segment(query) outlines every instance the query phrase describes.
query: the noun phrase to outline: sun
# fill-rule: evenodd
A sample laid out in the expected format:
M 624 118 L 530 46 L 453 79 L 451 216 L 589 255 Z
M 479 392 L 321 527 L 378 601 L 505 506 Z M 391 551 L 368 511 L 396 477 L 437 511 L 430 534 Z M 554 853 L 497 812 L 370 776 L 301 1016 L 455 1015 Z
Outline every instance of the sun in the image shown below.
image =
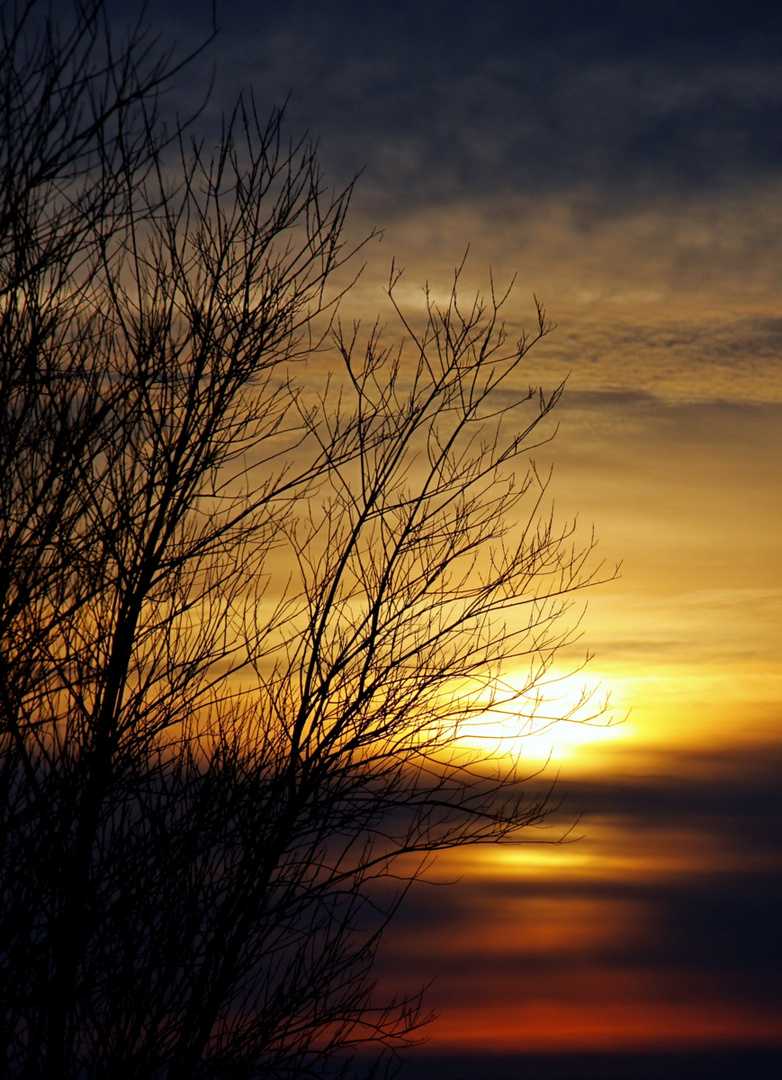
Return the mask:
M 532 762 L 557 762 L 572 758 L 599 744 L 627 737 L 631 732 L 621 708 L 616 707 L 611 687 L 598 676 L 585 677 L 583 673 L 552 669 L 547 670 L 546 677 L 530 688 L 529 672 L 509 672 L 493 689 L 494 700 L 491 706 L 462 726 L 459 735 L 459 744 L 493 758 L 509 756 L 521 757 Z

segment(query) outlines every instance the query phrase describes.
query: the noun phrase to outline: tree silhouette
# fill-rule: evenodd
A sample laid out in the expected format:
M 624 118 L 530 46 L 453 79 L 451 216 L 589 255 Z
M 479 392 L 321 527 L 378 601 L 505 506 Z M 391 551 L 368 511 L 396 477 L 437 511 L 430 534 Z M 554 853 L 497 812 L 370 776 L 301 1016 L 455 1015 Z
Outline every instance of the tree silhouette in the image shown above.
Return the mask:
M 547 797 L 524 797 L 522 763 L 471 751 L 459 733 L 493 707 L 522 707 L 574 629 L 562 616 L 574 592 L 597 580 L 588 555 L 541 510 L 545 484 L 524 461 L 561 391 L 519 390 L 525 353 L 547 329 L 542 308 L 533 338 L 506 342 L 499 295 L 463 306 L 456 285 L 443 308 L 428 297 L 422 325 L 412 325 L 388 290 L 408 345 L 392 349 L 377 326 L 367 335 L 340 322 L 338 272 L 350 255 L 342 231 L 351 190 L 328 194 L 311 145 L 285 143 L 278 113 L 265 125 L 240 101 L 213 152 L 160 123 L 157 95 L 180 68 L 137 27 L 117 47 L 99 1 L 78 4 L 64 30 L 33 4 L 5 4 L 2 19 L 0 179 L 0 311 L 2 519 L 0 523 L 0 817 L 1 825 L 0 998 L 7 1075 L 38 1077 L 307 1077 L 379 1070 L 422 1022 L 420 997 L 378 1001 L 371 969 L 379 937 L 425 857 L 445 847 L 515 839 L 550 813 Z M 528 686 L 503 689 L 502 672 L 525 663 Z

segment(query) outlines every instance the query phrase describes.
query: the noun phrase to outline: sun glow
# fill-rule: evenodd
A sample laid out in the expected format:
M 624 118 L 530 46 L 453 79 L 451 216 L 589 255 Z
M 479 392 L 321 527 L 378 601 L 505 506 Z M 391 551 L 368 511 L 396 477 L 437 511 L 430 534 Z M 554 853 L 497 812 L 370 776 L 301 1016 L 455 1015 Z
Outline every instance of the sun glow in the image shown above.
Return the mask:
M 459 737 L 460 744 L 493 757 L 521 757 L 533 762 L 557 762 L 572 758 L 590 746 L 629 737 L 632 728 L 624 721 L 625 711 L 616 707 L 611 691 L 601 678 L 550 668 L 543 681 L 531 688 L 528 673 L 514 672 L 507 674 L 496 688 L 493 704 L 461 729 Z

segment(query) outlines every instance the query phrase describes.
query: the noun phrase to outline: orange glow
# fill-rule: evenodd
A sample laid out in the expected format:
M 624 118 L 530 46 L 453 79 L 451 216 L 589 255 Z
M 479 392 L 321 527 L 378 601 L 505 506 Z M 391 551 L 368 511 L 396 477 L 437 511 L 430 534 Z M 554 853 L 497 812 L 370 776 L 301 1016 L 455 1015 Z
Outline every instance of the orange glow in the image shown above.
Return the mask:
M 522 1005 L 499 1005 L 488 1008 L 451 1008 L 428 1028 L 427 1035 L 429 1049 L 452 1047 L 464 1051 L 518 1052 L 573 1051 L 687 1050 L 712 1046 L 782 1045 L 782 1013 L 769 1007 L 733 1007 L 712 1001 L 677 1003 L 609 1001 L 595 1003 L 541 1000 L 526 1002 Z

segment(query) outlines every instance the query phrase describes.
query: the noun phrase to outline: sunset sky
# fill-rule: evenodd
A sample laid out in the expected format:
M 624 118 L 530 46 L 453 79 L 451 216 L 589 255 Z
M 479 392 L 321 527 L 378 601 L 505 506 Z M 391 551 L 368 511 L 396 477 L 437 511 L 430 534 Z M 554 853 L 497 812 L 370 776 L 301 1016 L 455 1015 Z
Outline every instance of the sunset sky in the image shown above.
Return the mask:
M 317 136 L 326 178 L 338 187 L 362 170 L 353 205 L 351 236 L 384 230 L 365 250 L 366 270 L 344 306 L 348 316 L 393 318 L 382 289 L 392 257 L 405 269 L 399 300 L 414 313 L 425 281 L 444 292 L 467 249 L 464 289 L 517 279 L 505 312 L 511 333 L 534 324 L 534 291 L 557 329 L 530 354 L 527 379 L 551 388 L 568 376 L 556 439 L 538 454 L 540 465 L 555 464 L 551 490 L 557 513 L 595 531 L 607 568 L 621 562 L 620 577 L 591 594 L 578 649 L 562 659 L 561 674 L 588 651 L 595 656 L 577 681 L 557 687 L 565 705 L 584 683 L 610 694 L 615 727 L 556 730 L 529 742 L 530 762 L 551 754 L 560 779 L 562 829 L 580 816 L 571 844 L 468 851 L 440 859 L 430 876 L 441 882 L 415 890 L 385 946 L 382 976 L 406 990 L 434 979 L 426 1000 L 439 1014 L 400 1076 L 513 1076 L 523 1054 L 699 1052 L 688 1076 L 738 1076 L 763 1074 L 752 1053 L 782 1047 L 782 830 L 782 5 L 730 0 L 580 0 L 386 3 L 220 0 L 216 42 L 181 78 L 181 103 L 215 82 L 202 119 L 208 126 L 242 87 L 252 87 L 262 114 L 288 98 L 287 130 Z M 155 29 L 187 46 L 209 31 L 210 3 L 176 0 L 165 17 L 153 7 Z M 610 1075 L 646 1076 L 638 1062 Z

